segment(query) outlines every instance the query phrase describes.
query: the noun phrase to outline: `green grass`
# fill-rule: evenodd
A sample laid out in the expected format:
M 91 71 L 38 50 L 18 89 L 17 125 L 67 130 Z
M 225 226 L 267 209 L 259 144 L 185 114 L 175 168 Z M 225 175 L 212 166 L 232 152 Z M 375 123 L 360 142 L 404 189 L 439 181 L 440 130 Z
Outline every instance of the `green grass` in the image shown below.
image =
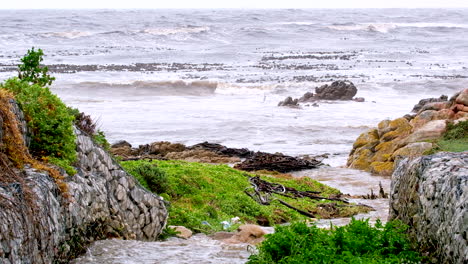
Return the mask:
M 450 124 L 447 126 L 447 130 L 444 134 L 442 138 L 439 139 L 432 142 L 435 146 L 430 150 L 424 153 L 424 154 L 428 155 L 443 151 L 448 152 L 459 152 L 468 151 L 468 121 L 464 121 L 459 123 L 456 125 Z
M 385 225 L 378 222 L 372 227 L 367 220 L 352 220 L 349 225 L 338 227 L 333 227 L 329 230 L 318 228 L 314 225 L 310 226 L 304 223 L 293 223 L 288 226 L 277 226 L 274 233 L 266 236 L 266 240 L 259 246 L 259 253 L 251 256 L 248 263 L 253 264 L 281 263 L 290 264 L 314 263 L 321 264 L 330 263 L 341 264 L 354 263 L 369 264 L 392 263 L 420 263 L 421 258 L 418 252 L 413 251 L 405 231 L 407 227 L 398 222 L 390 222 Z
M 244 193 L 244 189 L 250 186 L 247 175 L 252 176 L 254 175 L 233 169 L 226 165 L 215 165 L 177 161 L 126 161 L 121 163 L 125 169 L 136 177 L 143 186 L 151 190 L 151 185 L 148 181 L 148 176 L 142 176 L 140 168 L 149 164 L 156 165 L 159 171 L 164 172 L 166 180 L 157 173 L 160 180 L 167 181 L 168 186 L 163 193 L 158 193 L 170 202 L 168 225 L 182 225 L 197 232 L 211 233 L 222 229 L 220 222 L 227 221 L 236 216 L 240 217 L 243 222 L 254 223 L 267 221 L 270 225 L 293 221 L 302 220 L 306 218 L 295 211 L 284 206 L 275 201 L 268 206 L 260 205 Z M 339 191 L 309 178 L 292 179 L 281 175 L 282 178 L 263 176 L 261 177 L 266 180 L 283 184 L 289 187 L 293 187 L 299 190 L 322 191 L 321 195 L 326 197 L 333 194 L 338 194 Z M 285 201 L 298 208 L 315 213 L 321 213 L 317 209 L 317 205 L 328 201 L 316 201 L 308 199 L 296 199 L 281 197 Z M 348 216 L 367 209 L 360 207 L 346 207 L 340 207 L 340 214 Z M 201 224 L 205 220 L 209 225 Z M 237 228 L 233 225 L 232 229 Z

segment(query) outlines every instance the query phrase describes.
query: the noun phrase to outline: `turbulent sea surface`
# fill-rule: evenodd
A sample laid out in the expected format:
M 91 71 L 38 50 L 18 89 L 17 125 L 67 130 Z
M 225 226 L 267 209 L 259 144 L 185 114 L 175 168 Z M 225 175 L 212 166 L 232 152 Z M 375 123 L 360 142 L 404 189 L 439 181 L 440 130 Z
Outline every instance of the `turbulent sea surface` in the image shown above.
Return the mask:
M 388 187 L 388 179 L 372 178 L 365 173 L 339 168 L 344 165 L 353 142 L 359 134 L 383 119 L 399 117 L 409 112 L 414 104 L 421 98 L 450 95 L 466 86 L 468 61 L 468 9 L 391 9 L 227 10 L 80 10 L 0 11 L 0 80 L 15 75 L 17 62 L 32 46 L 43 49 L 46 55 L 44 61 L 57 79 L 52 88 L 66 103 L 92 115 L 112 142 L 124 139 L 135 145 L 163 140 L 191 144 L 208 141 L 234 147 L 296 155 L 330 153 L 330 158 L 323 161 L 334 167 L 316 172 L 300 172 L 341 188 L 344 193 L 361 193 L 383 181 Z M 319 102 L 319 107 L 305 106 L 300 109 L 277 107 L 278 102 L 288 96 L 298 97 L 320 85 L 336 80 L 350 80 L 358 87 L 358 97 L 365 97 L 366 102 Z M 216 263 L 233 263 L 232 255 L 213 242 L 207 242 L 207 251 L 229 257 Z M 93 250 L 113 252 L 120 244 L 107 241 Z M 182 259 L 156 262 L 150 258 L 137 263 L 182 263 Z M 197 239 L 191 245 L 193 254 L 199 252 Z M 241 262 L 246 258 L 244 253 L 233 256 Z M 88 258 L 86 263 L 103 263 L 98 259 Z M 128 260 L 117 261 L 108 263 L 134 263 Z M 146 250 L 156 245 L 140 244 Z M 378 207 L 387 202 L 383 200 L 374 206 Z

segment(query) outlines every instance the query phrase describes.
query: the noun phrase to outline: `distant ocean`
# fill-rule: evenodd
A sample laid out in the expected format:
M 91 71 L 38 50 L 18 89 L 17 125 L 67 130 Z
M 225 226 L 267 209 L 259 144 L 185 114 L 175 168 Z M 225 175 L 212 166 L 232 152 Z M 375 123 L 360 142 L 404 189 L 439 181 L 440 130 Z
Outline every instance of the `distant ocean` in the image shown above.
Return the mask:
M 38 10 L 32 11 L 0 10 L 0 80 L 15 75 L 15 65 L 31 46 L 44 49 L 46 62 L 57 79 L 52 88 L 65 102 L 93 116 L 112 142 L 124 139 L 135 145 L 163 140 L 191 144 L 208 141 L 236 147 L 295 155 L 331 153 L 328 163 L 338 166 L 344 164 L 353 141 L 360 133 L 384 118 L 395 118 L 408 113 L 419 99 L 453 93 L 468 86 L 468 9 L 389 9 L 227 10 Z M 335 80 L 350 80 L 358 87 L 358 96 L 366 98 L 366 102 L 320 102 L 318 107 L 304 107 L 300 109 L 277 107 L 278 102 L 288 96 L 298 97 L 317 86 Z

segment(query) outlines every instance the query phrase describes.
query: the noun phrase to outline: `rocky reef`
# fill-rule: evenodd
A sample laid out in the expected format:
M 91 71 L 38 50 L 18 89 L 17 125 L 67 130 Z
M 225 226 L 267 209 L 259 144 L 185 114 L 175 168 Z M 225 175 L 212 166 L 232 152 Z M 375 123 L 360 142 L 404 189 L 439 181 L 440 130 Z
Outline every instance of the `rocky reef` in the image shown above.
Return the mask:
M 427 252 L 434 263 L 468 263 L 468 152 L 456 153 L 441 152 L 436 154 L 412 159 L 407 158 L 399 162 L 392 177 L 390 204 L 390 218 L 400 220 L 409 225 L 411 235 L 422 252 Z
M 113 160 L 109 154 L 99 146 L 87 135 L 75 128 L 78 159 L 76 166 L 77 174 L 71 176 L 63 175 L 63 181 L 67 188 L 58 188 L 57 181 L 46 172 L 27 165 L 23 168 L 13 168 L 8 165 L 2 152 L 2 169 L 0 180 L 0 263 L 66 263 L 71 259 L 84 252 L 86 246 L 94 240 L 115 237 L 125 239 L 155 240 L 165 226 L 167 218 L 167 210 L 162 198 L 145 190 Z M 28 131 L 19 107 L 14 103 L 10 110 L 15 112 L 21 132 Z M 5 133 L 5 121 L 0 117 L 0 136 Z M 0 137 L 0 145 L 3 146 L 2 137 Z M 68 190 L 63 194 L 62 189 Z
M 269 153 L 252 151 L 245 148 L 230 148 L 219 144 L 206 142 L 201 143 L 188 147 L 179 143 L 172 143 L 164 141 L 141 145 L 137 148 L 132 148 L 131 144 L 122 140 L 112 145 L 110 151 L 115 155 L 121 157 L 123 161 L 130 160 L 152 159 L 165 160 L 183 160 L 191 162 L 235 164 L 234 168 L 241 170 L 250 171 L 264 170 L 282 172 L 282 173 L 299 170 L 316 168 L 323 165 L 321 156 L 303 158 L 290 156 L 279 153 Z
M 315 88 L 315 94 L 311 92 L 306 92 L 302 97 L 294 99 L 292 97 L 288 97 L 282 101 L 278 103 L 278 106 L 298 107 L 299 103 L 303 103 L 314 102 L 320 100 L 352 100 L 357 93 L 357 89 L 353 83 L 349 81 L 333 81 L 330 85 L 326 84 Z M 364 98 L 358 97 L 353 100 L 363 103 Z
M 391 175 L 394 169 L 395 162 L 405 157 L 415 157 L 420 156 L 427 151 L 433 148 L 433 144 L 429 141 L 439 139 L 446 131 L 448 123 L 455 123 L 468 120 L 468 89 L 464 89 L 447 100 L 446 96 L 435 98 L 423 99 L 414 107 L 415 115 L 409 115 L 393 120 L 384 120 L 379 123 L 377 127 L 369 130 L 361 134 L 355 141 L 347 162 L 348 167 L 364 170 L 379 175 Z

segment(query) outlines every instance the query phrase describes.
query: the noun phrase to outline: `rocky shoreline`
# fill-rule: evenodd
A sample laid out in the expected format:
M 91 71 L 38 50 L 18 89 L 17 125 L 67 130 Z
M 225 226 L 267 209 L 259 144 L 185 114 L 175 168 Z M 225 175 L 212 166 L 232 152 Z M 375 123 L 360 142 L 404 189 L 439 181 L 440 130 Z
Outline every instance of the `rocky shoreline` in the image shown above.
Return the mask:
M 455 124 L 468 120 L 468 89 L 464 89 L 447 100 L 447 96 L 443 96 L 439 98 L 425 99 L 421 100 L 413 109 L 417 114 L 409 114 L 403 117 L 392 120 L 384 120 L 379 123 L 377 128 L 373 128 L 361 134 L 355 141 L 347 162 L 347 167 L 368 171 L 375 174 L 382 175 L 390 175 L 394 172 L 395 163 L 399 160 L 406 157 L 415 157 L 420 156 L 432 149 L 435 145 L 430 141 L 440 139 L 446 131 L 449 124 Z
M 24 177 L 26 185 L 14 183 L 0 185 L 1 206 L 4 210 L 0 211 L 0 262 L 5 263 L 65 263 L 83 253 L 87 245 L 96 240 L 113 237 L 124 239 L 155 240 L 166 225 L 168 214 L 165 203 L 162 198 L 144 189 L 101 147 L 94 143 L 88 135 L 75 128 L 78 157 L 77 174 L 72 176 L 65 175 L 64 181 L 68 187 L 67 195 L 60 192 L 54 179 L 47 173 L 27 166 L 13 172 Z M 420 140 L 440 138 L 448 122 L 462 122 L 467 120 L 468 88 L 448 99 L 444 97 L 425 100 L 415 107 L 416 115 L 380 123 L 378 128 L 361 135 L 355 143 L 351 156 L 367 151 L 379 150 L 379 144 L 407 143 L 392 155 L 376 153 L 372 157 L 390 158 L 394 156 L 399 158 L 390 161 L 397 166 L 392 177 L 392 189 L 390 195 L 391 218 L 401 220 L 409 225 L 413 238 L 420 245 L 421 252 L 430 252 L 427 256 L 443 263 L 464 263 L 468 254 L 466 232 L 466 205 L 468 158 L 466 153 L 442 153 L 415 159 L 407 159 L 424 154 L 413 149 L 404 155 L 403 149 L 418 145 L 418 150 L 428 143 L 409 140 L 414 137 Z M 316 168 L 324 165 L 319 157 L 298 158 L 277 153 L 256 152 L 246 149 L 229 148 L 221 145 L 205 142 L 191 146 L 166 142 L 156 142 L 133 148 L 128 142 L 122 141 L 112 145 L 110 151 L 121 160 L 164 160 L 173 159 L 212 163 L 226 163 L 235 164 L 235 168 L 247 171 L 276 171 L 281 173 Z M 247 225 L 239 229 L 238 233 L 216 233 L 212 237 L 227 243 L 260 243 L 266 231 L 257 226 Z M 27 128 L 24 116 L 14 102 L 10 110 L 15 113 L 25 144 Z M 27 204 L 23 198 L 26 193 L 23 188 L 31 189 L 36 205 Z M 364 139 L 369 139 L 369 135 L 378 135 L 377 139 L 361 144 Z M 4 132 L 3 119 L 1 119 L 0 143 Z M 379 174 L 392 174 L 393 169 Z M 445 126 L 437 130 L 439 123 Z
M 151 159 L 164 160 L 183 160 L 191 162 L 233 164 L 236 169 L 248 171 L 257 171 L 261 170 L 274 171 L 283 173 L 300 170 L 317 168 L 324 165 L 321 161 L 324 157 L 294 157 L 278 153 L 255 152 L 244 148 L 240 149 L 227 147 L 219 144 L 205 142 L 193 145 L 188 147 L 179 143 L 172 143 L 164 141 L 141 145 L 137 148 L 133 148 L 131 144 L 123 140 L 111 145 L 110 152 L 124 161 L 129 160 Z

